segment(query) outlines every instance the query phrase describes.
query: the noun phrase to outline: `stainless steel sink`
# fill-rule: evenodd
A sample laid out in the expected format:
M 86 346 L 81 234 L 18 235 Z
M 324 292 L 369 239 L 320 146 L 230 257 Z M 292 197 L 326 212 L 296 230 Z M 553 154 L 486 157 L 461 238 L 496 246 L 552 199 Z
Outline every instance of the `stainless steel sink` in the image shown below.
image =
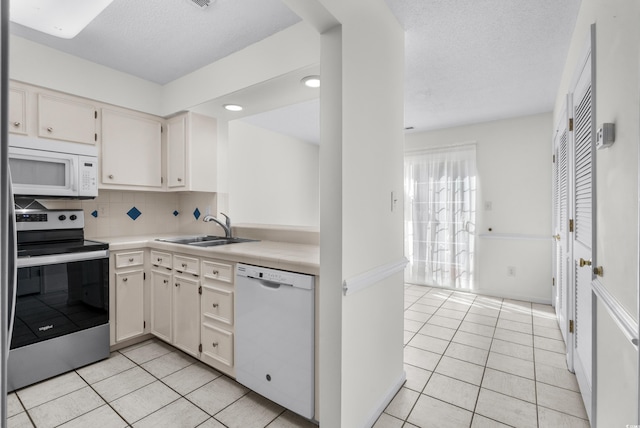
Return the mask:
M 241 238 L 229 238 L 222 236 L 217 236 L 207 235 L 205 236 L 187 236 L 172 238 L 161 238 L 155 239 L 158 241 L 185 245 L 189 245 L 203 247 L 222 245 L 245 242 L 255 242 L 256 240 Z

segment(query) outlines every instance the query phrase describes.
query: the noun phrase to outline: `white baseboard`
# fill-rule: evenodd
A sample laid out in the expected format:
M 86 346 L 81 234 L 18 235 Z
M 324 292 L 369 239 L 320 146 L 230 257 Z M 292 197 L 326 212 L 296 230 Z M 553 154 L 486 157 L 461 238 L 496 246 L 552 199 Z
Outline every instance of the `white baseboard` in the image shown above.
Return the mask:
M 363 428 L 371 428 L 389 404 L 391 402 L 406 380 L 406 373 L 403 371 L 401 376 L 399 380 L 390 388 L 388 392 L 381 400 L 379 404 L 376 408 L 374 412 L 369 418 Z
M 432 288 L 439 288 L 457 292 L 468 293 L 483 296 L 494 297 L 506 299 L 517 300 L 535 303 L 551 305 L 552 303 L 552 297 L 546 298 L 535 297 L 514 293 L 510 293 L 494 292 L 490 290 L 465 289 L 453 287 L 441 286 L 437 286 L 425 284 L 419 284 L 405 281 L 405 284 L 424 286 Z

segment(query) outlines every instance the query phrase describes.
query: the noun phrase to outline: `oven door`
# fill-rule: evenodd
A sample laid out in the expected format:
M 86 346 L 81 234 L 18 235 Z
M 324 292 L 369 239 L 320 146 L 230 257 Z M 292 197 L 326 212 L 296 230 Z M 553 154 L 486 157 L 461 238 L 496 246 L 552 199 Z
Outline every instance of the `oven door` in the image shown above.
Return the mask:
M 76 155 L 21 148 L 9 147 L 9 165 L 13 181 L 14 195 L 19 196 L 43 196 L 66 197 L 78 196 L 78 184 L 76 183 L 78 175 L 78 161 Z
M 11 343 L 11 350 L 100 325 L 108 323 L 108 250 L 95 251 L 18 258 L 17 267 L 16 305 L 14 327 Z

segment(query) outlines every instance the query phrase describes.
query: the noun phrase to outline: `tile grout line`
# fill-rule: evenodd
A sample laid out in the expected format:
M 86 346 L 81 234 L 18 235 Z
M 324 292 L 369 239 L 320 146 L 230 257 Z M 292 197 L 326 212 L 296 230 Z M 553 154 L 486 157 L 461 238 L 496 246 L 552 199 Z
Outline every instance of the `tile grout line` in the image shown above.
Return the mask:
M 192 401 L 184 395 L 177 391 L 161 379 L 156 376 L 140 364 L 134 361 L 129 358 L 131 361 L 158 381 L 177 394 L 179 398 L 175 400 L 168 404 L 168 405 L 173 403 L 177 401 L 181 398 L 183 398 L 191 404 L 197 408 L 205 413 L 209 418 L 207 419 L 213 419 L 217 422 L 223 425 L 224 424 L 212 415 Z M 250 390 L 223 408 L 219 410 L 216 414 L 218 414 L 234 404 L 242 398 L 247 395 L 252 391 Z M 191 393 L 207 385 L 224 376 L 229 377 L 224 374 L 216 371 L 219 375 L 210 381 L 188 393 Z M 139 420 L 134 422 L 138 422 L 146 417 L 159 411 L 166 406 L 164 406 L 147 415 Z M 163 355 L 144 362 L 143 364 L 156 359 L 159 358 L 167 354 L 163 354 Z M 149 384 L 130 392 L 129 394 L 145 387 L 149 385 Z M 180 369 L 166 376 L 168 376 L 181 370 Z M 180 350 L 176 348 L 177 352 L 184 352 Z M 194 365 L 197 363 L 193 363 L 189 365 Z M 235 382 L 236 381 L 230 378 L 230 379 Z M 125 421 L 127 420 L 123 418 Z M 205 420 L 203 423 L 207 421 Z
M 36 427 L 36 425 L 26 407 L 16 392 L 14 391 L 16 397 L 19 401 L 21 405 L 24 410 L 24 412 L 27 416 L 29 420 L 34 427 Z
M 474 419 L 476 414 L 477 414 L 483 417 L 487 417 L 476 412 L 480 394 L 482 390 L 482 384 L 484 380 L 484 375 L 485 377 L 489 357 L 491 353 L 491 349 L 493 345 L 498 322 L 502 308 L 504 304 L 504 299 L 500 299 L 500 308 L 498 311 L 498 316 L 496 319 L 496 323 L 494 327 L 493 334 L 491 337 L 491 341 L 483 370 L 482 376 L 479 387 L 478 394 L 476 398 L 476 402 L 474 407 L 472 419 L 471 423 L 473 423 L 473 419 Z
M 533 361 L 534 383 L 534 392 L 535 396 L 534 396 L 536 408 L 536 426 L 539 427 L 540 425 L 540 420 L 538 400 L 538 384 L 537 375 L 536 362 L 535 331 L 533 321 L 533 306 L 531 305 L 532 328 L 531 335 L 532 333 L 533 351 Z
M 458 332 L 461 324 L 468 314 L 470 309 L 473 305 L 473 303 L 477 297 L 474 294 L 474 297 L 470 304 L 468 309 L 464 312 L 465 316 L 461 319 L 451 338 L 448 342 L 449 342 L 443 351 L 434 368 L 431 375 L 422 390 L 419 394 L 418 398 L 412 407 L 404 422 L 409 423 L 408 418 L 415 407 L 421 395 L 425 395 L 429 397 L 453 406 L 460 408 L 464 410 L 469 411 L 469 410 L 455 405 L 455 404 L 444 401 L 437 398 L 424 393 L 424 391 L 431 380 L 432 376 L 436 373 L 436 370 L 441 361 L 452 342 L 457 343 L 458 342 L 453 342 L 453 339 Z M 441 309 L 445 303 L 449 300 L 454 293 L 451 293 L 443 302 L 424 324 L 423 327 L 427 324 L 431 317 L 435 316 L 439 309 Z M 473 421 L 473 417 L 475 413 L 472 410 L 470 425 Z M 448 357 L 451 358 L 458 359 L 453 357 Z M 484 374 L 484 368 L 483 370 L 483 376 Z M 459 361 L 464 361 L 463 359 Z M 455 379 L 459 381 L 459 379 Z M 477 396 L 476 401 L 477 403 Z
M 535 403 L 530 404 L 535 404 L 536 408 L 536 426 L 539 422 L 538 410 L 541 406 L 547 408 L 547 407 L 539 405 L 537 401 L 537 389 L 538 383 L 536 367 L 535 352 L 538 348 L 535 344 L 535 336 L 534 331 L 535 323 L 533 322 L 535 317 L 533 305 L 531 302 L 521 301 L 524 303 L 528 303 L 528 311 L 529 311 L 528 315 L 531 320 L 530 329 L 528 335 L 531 337 L 532 345 L 531 347 L 533 356 L 532 357 L 532 361 L 527 359 L 500 353 L 496 353 L 502 355 L 520 360 L 526 361 L 530 361 L 533 365 L 534 371 L 533 379 L 534 385 L 534 392 L 535 396 L 534 399 Z M 505 299 L 500 299 L 501 303 L 500 310 L 498 314 L 498 318 L 494 327 L 493 334 L 491 338 L 491 344 L 489 350 L 489 354 L 491 351 L 491 347 L 495 338 L 496 332 L 497 327 L 498 329 L 497 323 L 501 318 L 502 313 L 505 308 Z M 569 392 L 576 393 L 571 389 L 560 386 L 549 384 L 545 382 L 539 382 L 556 388 L 565 390 Z M 530 379 L 525 377 L 498 369 L 494 369 L 497 371 L 514 376 L 525 379 Z M 582 418 L 574 416 L 571 414 L 558 410 L 552 409 L 553 411 L 583 420 Z M 439 309 L 453 296 L 453 292 L 442 302 L 438 308 Z M 465 318 L 469 312 L 476 302 L 478 295 L 475 295 L 474 300 L 472 304 L 465 314 Z M 514 320 L 509 320 L 507 317 L 503 319 L 510 322 L 516 322 L 516 323 L 528 325 L 528 323 L 524 323 Z M 505 340 L 505 342 L 511 344 L 522 345 L 516 341 Z M 428 322 L 432 316 L 436 314 L 437 310 L 432 314 L 430 316 L 423 324 L 423 328 Z M 487 365 L 488 359 L 485 363 L 483 374 L 483 379 L 486 372 Z M 449 345 L 448 344 L 443 353 L 438 361 L 438 365 L 444 354 Z M 544 350 L 552 353 L 562 355 L 562 353 L 559 353 L 552 350 Z M 518 330 L 513 330 L 507 329 L 505 330 L 517 333 L 522 333 Z M 503 393 L 497 391 L 493 391 L 499 394 L 515 398 L 517 398 L 512 396 L 503 394 Z M 521 312 L 523 311 L 517 308 L 514 308 L 515 312 Z M 413 334 L 412 339 L 416 334 L 420 334 L 419 330 Z M 459 325 L 457 330 L 456 328 L 456 333 L 454 333 L 454 338 L 459 330 Z M 418 394 L 422 394 L 426 386 Z M 415 406 L 415 402 L 411 410 L 409 415 Z M 419 366 L 414 366 L 420 368 L 424 370 L 425 369 Z M 430 288 L 430 292 L 435 289 L 434 288 Z M 552 327 L 542 326 L 551 329 Z M 453 336 L 451 340 L 449 344 L 453 341 Z M 548 339 L 558 340 L 554 338 L 550 338 Z M 526 400 L 520 400 L 525 402 L 529 402 Z M 550 365 L 551 368 L 556 366 Z M 460 321 L 464 322 L 464 318 Z M 411 345 L 406 344 L 405 347 Z M 476 408 L 477 406 L 477 398 L 476 400 Z M 405 422 L 410 423 L 406 420 L 405 418 Z M 543 350 L 545 349 L 541 348 L 538 349 Z M 474 416 L 476 414 L 474 409 Z M 425 335 L 431 337 L 433 336 L 427 335 Z M 540 337 L 546 337 L 545 335 Z M 435 370 L 431 373 L 435 373 Z M 480 390 L 483 388 L 480 386 Z M 475 347 L 471 345 L 466 346 L 470 346 Z M 477 349 L 482 349 L 481 347 Z M 405 310 L 409 309 L 410 307 L 406 309 Z M 454 405 L 449 403 L 447 404 Z M 442 401 L 446 403 L 446 401 Z M 488 418 L 492 420 L 494 419 Z M 471 322 L 473 321 L 468 321 Z M 457 343 L 459 342 L 454 342 Z M 422 348 L 417 348 L 420 349 Z M 453 358 L 455 357 L 450 357 Z M 465 360 L 460 360 L 463 361 Z M 543 364 L 545 363 L 540 363 Z M 437 363 L 436 366 L 437 368 Z M 443 400 L 438 400 L 441 401 Z M 389 415 L 392 416 L 394 415 Z M 485 417 L 487 416 L 482 416 Z
M 419 399 L 431 378 L 435 372 L 435 369 L 439 363 L 439 362 L 442 357 L 442 354 L 440 358 L 434 367 L 434 369 L 431 373 L 428 380 L 425 383 L 425 385 L 418 394 L 419 394 L 418 397 L 411 407 L 406 417 L 401 419 L 404 423 L 402 424 L 410 423 L 408 419 L 416 405 L 419 400 Z M 421 328 L 423 328 L 433 316 L 434 316 L 438 309 L 440 309 L 444 303 L 445 302 L 443 301 L 432 314 L 428 314 L 429 316 L 425 322 L 423 324 Z M 434 288 L 430 288 L 419 300 L 425 296 L 429 294 L 430 294 L 433 289 Z M 403 346 L 403 350 L 408 346 L 410 341 L 407 344 Z M 418 334 L 417 331 L 412 338 L 415 337 L 415 334 Z M 420 368 L 424 370 L 426 370 L 425 368 L 419 367 Z M 445 298 L 445 301 L 448 300 L 448 296 L 446 300 Z M 413 367 L 417 367 L 419 366 L 415 366 Z M 416 348 L 419 349 L 421 348 Z

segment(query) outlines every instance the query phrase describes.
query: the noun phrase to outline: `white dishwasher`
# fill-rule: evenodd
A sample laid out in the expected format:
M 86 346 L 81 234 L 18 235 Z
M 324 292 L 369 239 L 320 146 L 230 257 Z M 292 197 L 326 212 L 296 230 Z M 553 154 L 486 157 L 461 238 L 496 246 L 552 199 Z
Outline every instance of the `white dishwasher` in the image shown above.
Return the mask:
M 290 410 L 310 419 L 314 416 L 314 276 L 242 264 L 238 264 L 236 271 L 236 331 L 235 350 L 236 378 L 238 382 Z

